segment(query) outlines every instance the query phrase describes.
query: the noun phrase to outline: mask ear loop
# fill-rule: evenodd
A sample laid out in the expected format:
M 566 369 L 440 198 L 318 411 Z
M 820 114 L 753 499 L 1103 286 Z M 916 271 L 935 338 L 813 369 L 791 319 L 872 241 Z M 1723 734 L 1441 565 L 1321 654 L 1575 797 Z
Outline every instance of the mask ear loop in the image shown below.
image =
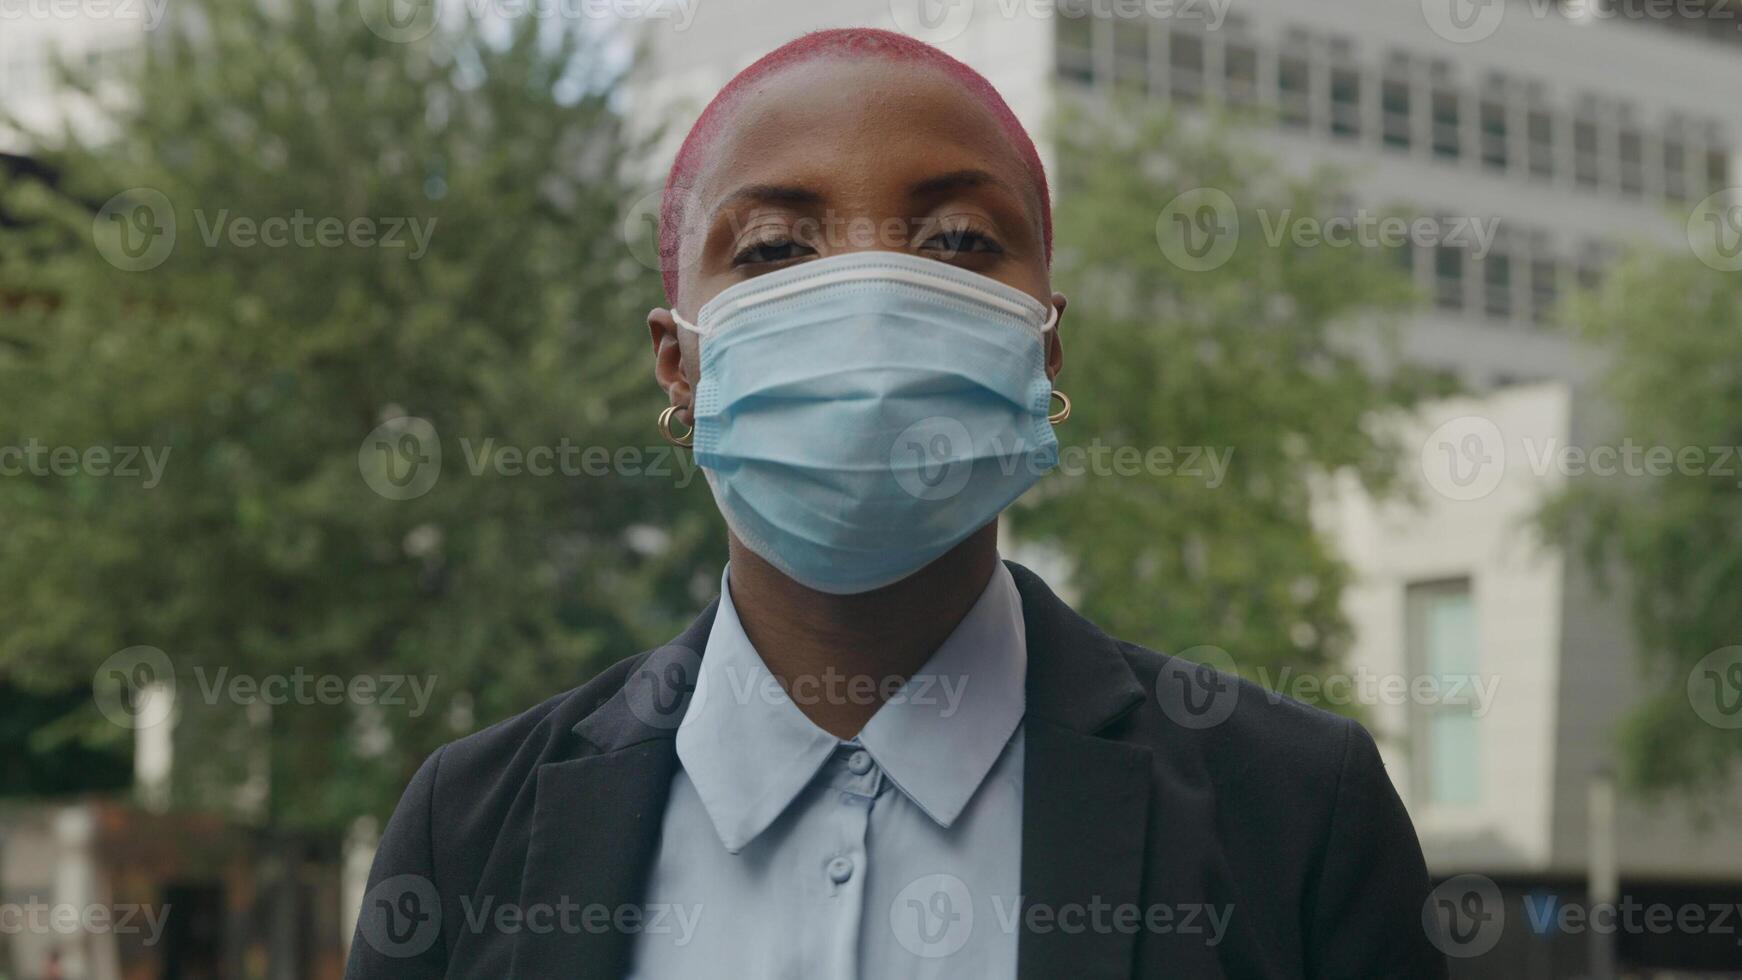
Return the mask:
M 1048 415 L 1048 422 L 1055 426 L 1067 420 L 1071 414 L 1072 406 L 1070 398 L 1061 390 L 1054 388 L 1051 392 L 1051 397 L 1058 399 L 1061 403 L 1061 409 Z M 1049 304 L 1050 314 L 1041 327 L 1041 333 L 1043 337 L 1055 330 L 1058 322 L 1059 310 L 1056 305 Z

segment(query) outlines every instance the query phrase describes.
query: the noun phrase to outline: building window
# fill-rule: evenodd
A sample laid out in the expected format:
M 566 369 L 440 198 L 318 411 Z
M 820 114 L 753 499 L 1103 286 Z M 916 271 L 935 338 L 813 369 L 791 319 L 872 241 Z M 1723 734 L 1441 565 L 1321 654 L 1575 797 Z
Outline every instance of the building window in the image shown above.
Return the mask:
M 1432 147 L 1435 156 L 1442 159 L 1455 160 L 1460 156 L 1460 117 L 1459 98 L 1455 91 L 1439 89 L 1433 92 L 1431 101 L 1433 126 Z
M 1462 310 L 1464 305 L 1465 254 L 1461 247 L 1441 241 L 1434 248 L 1434 289 L 1435 303 L 1439 308 L 1453 311 Z
M 1114 54 L 1113 69 L 1115 86 L 1137 93 L 1147 93 L 1149 89 L 1149 21 L 1122 18 L 1112 21 Z M 1198 83 L 1200 90 L 1202 76 L 1201 39 L 1199 45 L 1200 56 L 1199 60 Z
M 1725 188 L 1730 185 L 1729 172 L 1730 168 L 1728 152 L 1722 149 L 1709 149 L 1706 154 L 1706 176 L 1708 192 L 1715 192 Z
M 1558 265 L 1552 257 L 1542 254 L 1543 249 L 1539 245 L 1530 262 L 1530 319 L 1538 325 L 1549 325 L 1553 320 L 1555 308 L 1559 298 Z
M 1258 101 L 1258 52 L 1255 46 L 1246 42 L 1233 41 L 1227 44 L 1224 51 L 1224 70 L 1227 101 L 1232 105 L 1246 107 L 1255 106 Z
M 1528 166 L 1531 176 L 1552 181 L 1555 171 L 1554 118 L 1546 108 L 1532 108 L 1527 115 L 1527 144 Z
M 1508 321 L 1513 315 L 1513 289 L 1512 260 L 1504 242 L 1496 241 L 1493 247 L 1479 264 L 1482 272 L 1483 288 L 1483 310 L 1488 317 Z
M 1389 78 L 1382 83 L 1381 94 L 1383 144 L 1394 149 L 1407 150 L 1412 143 L 1411 118 L 1411 89 L 1407 79 Z
M 1479 706 L 1472 694 L 1480 665 L 1477 625 L 1469 579 L 1411 584 L 1406 589 L 1406 616 L 1410 657 L 1415 675 L 1433 679 L 1435 688 L 1446 695 L 1416 703 L 1412 728 L 1415 784 L 1419 796 L 1429 803 L 1459 806 L 1481 801 L 1480 736 Z
M 1296 127 L 1307 127 L 1311 124 L 1310 63 L 1304 39 L 1291 39 L 1288 43 L 1290 49 L 1283 52 L 1278 59 L 1278 81 L 1279 117 L 1283 124 Z
M 1361 132 L 1360 75 L 1354 68 L 1336 67 L 1331 70 L 1331 131 L 1334 136 L 1346 138 L 1358 138 Z
M 1573 121 L 1574 160 L 1574 181 L 1580 188 L 1594 189 L 1599 186 L 1600 178 L 1597 123 L 1587 117 Z
M 1629 196 L 1637 197 L 1643 195 L 1644 185 L 1644 147 L 1643 136 L 1637 129 L 1623 128 L 1618 135 L 1619 165 L 1619 182 L 1622 193 Z
M 1483 100 L 1480 106 L 1481 158 L 1487 169 L 1504 172 L 1508 165 L 1508 144 L 1507 107 L 1503 102 L 1491 98 Z
M 1672 135 L 1665 138 L 1662 145 L 1663 182 L 1663 194 L 1668 201 L 1679 203 L 1685 202 L 1689 199 L 1687 180 L 1687 153 L 1685 145 L 1678 136 Z
M 1175 32 L 1169 35 L 1170 89 L 1172 99 L 1179 103 L 1196 103 L 1201 99 L 1204 88 L 1204 76 L 1205 54 L 1203 37 L 1187 32 Z
M 1585 248 L 1579 258 L 1575 268 L 1575 274 L 1578 287 L 1582 290 L 1594 291 L 1600 288 L 1604 277 L 1606 267 L 1609 261 L 1607 250 L 1599 245 L 1593 244 Z
M 1088 16 L 1056 17 L 1057 31 L 1057 41 L 1056 54 L 1058 75 L 1062 80 L 1088 86 L 1094 82 L 1093 22 Z

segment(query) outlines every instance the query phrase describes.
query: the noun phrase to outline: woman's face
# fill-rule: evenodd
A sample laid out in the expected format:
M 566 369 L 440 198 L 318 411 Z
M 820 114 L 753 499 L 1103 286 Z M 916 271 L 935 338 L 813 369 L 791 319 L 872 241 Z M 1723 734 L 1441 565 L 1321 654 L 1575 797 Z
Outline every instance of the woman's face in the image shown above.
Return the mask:
M 930 67 L 871 59 L 827 59 L 799 64 L 770 76 L 734 107 L 695 182 L 678 254 L 678 312 L 691 323 L 707 301 L 729 286 L 791 265 L 852 251 L 901 251 L 938 259 L 1010 285 L 1063 312 L 1064 297 L 1051 291 L 1041 226 L 1040 201 L 1029 172 L 992 115 L 946 75 Z M 677 329 L 666 309 L 649 314 L 659 380 L 686 423 L 698 363 L 695 336 Z M 1048 334 L 1047 375 L 1056 375 L 1062 358 L 1056 329 Z

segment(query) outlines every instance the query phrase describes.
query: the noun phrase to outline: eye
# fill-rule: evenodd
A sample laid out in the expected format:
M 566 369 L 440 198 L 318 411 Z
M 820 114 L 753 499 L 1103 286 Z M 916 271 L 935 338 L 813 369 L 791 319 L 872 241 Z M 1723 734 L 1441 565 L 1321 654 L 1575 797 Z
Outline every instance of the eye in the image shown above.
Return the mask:
M 920 246 L 923 251 L 941 253 L 945 258 L 975 253 L 998 254 L 1003 251 L 1001 245 L 988 233 L 968 224 L 958 224 L 942 228 L 925 240 Z
M 781 262 L 802 257 L 808 254 L 814 254 L 814 249 L 784 236 L 772 236 L 750 244 L 735 254 L 732 261 L 734 267 L 748 265 L 764 264 Z

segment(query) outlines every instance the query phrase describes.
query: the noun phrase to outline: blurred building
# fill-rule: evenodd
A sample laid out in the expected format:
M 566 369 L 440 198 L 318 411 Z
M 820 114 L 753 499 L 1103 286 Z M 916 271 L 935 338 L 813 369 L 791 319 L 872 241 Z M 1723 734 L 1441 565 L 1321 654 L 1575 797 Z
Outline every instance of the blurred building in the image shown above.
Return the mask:
M 1249 136 L 1288 168 L 1337 168 L 1352 192 L 1341 214 L 1400 206 L 1449 230 L 1480 221 L 1496 231 L 1480 248 L 1460 234 L 1402 252 L 1429 306 L 1406 325 L 1404 355 L 1458 378 L 1473 396 L 1432 406 L 1406 425 L 1420 505 L 1377 504 L 1353 486 L 1326 486 L 1316 512 L 1357 575 L 1345 602 L 1359 636 L 1348 667 L 1439 879 L 1474 873 L 1495 886 L 1505 921 L 1493 953 L 1455 961 L 1456 976 L 1541 978 L 1603 975 L 1600 959 L 1613 954 L 1626 976 L 1742 976 L 1742 922 L 1726 931 L 1619 929 L 1607 954 L 1592 930 L 1557 927 L 1543 910 L 1625 899 L 1675 908 L 1742 902 L 1742 826 L 1702 823 L 1680 805 L 1611 798 L 1611 744 L 1640 674 L 1631 629 L 1616 599 L 1597 594 L 1578 561 L 1539 544 L 1530 515 L 1568 476 L 1553 460 L 1558 446 L 1594 447 L 1610 437 L 1601 404 L 1586 388 L 1600 362 L 1549 325 L 1558 299 L 1597 280 L 1623 243 L 1689 248 L 1685 225 L 1694 203 L 1734 184 L 1734 149 L 1742 121 L 1742 13 L 1700 3 L 1621 6 L 1548 0 L 1428 0 L 1073 2 L 862 0 L 825 4 L 759 3 L 757 17 L 701 3 L 687 31 L 653 20 L 641 32 L 649 49 L 635 76 L 644 120 L 689 119 L 725 80 L 760 54 L 806 30 L 844 26 L 890 27 L 935 43 L 987 75 L 1037 136 L 1060 102 L 1129 90 L 1198 117 L 1209 111 L 1254 110 Z M 1481 679 L 1486 696 L 1389 697 L 1385 683 Z

